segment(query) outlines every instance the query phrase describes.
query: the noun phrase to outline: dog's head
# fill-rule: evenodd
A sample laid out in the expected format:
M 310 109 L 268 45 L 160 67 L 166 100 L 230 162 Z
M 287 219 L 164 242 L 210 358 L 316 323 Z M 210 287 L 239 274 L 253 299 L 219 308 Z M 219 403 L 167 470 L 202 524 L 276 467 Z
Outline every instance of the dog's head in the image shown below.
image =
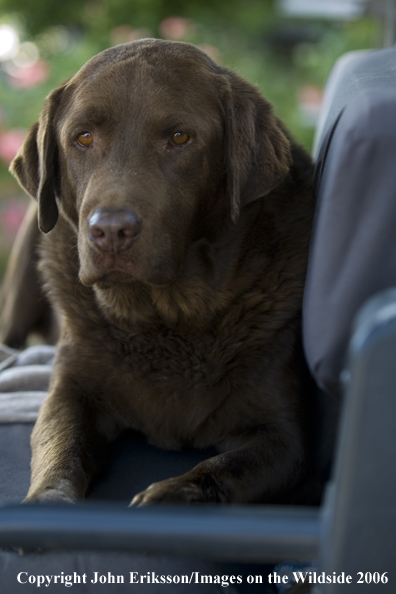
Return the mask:
M 288 171 L 291 161 L 289 144 L 272 112 L 271 106 L 253 87 L 231 72 L 221 67 L 192 45 L 156 40 L 144 40 L 114 47 L 91 59 L 74 77 L 51 93 L 47 99 L 39 120 L 32 128 L 11 169 L 24 189 L 38 201 L 39 227 L 45 234 L 55 227 L 60 210 L 78 233 L 81 283 L 87 284 L 139 281 L 157 286 L 169 284 L 178 278 L 190 244 L 201 237 L 211 237 L 227 216 L 237 222 L 240 208 L 250 201 L 263 197 L 276 187 Z

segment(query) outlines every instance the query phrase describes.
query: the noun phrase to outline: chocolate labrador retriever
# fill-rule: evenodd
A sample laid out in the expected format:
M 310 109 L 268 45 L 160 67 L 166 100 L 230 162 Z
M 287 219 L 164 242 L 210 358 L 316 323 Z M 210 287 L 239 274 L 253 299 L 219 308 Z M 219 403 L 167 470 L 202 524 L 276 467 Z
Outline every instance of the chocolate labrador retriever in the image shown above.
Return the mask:
M 33 126 L 11 169 L 24 189 L 37 201 L 39 227 L 42 233 L 39 266 L 50 302 L 63 319 L 48 399 L 41 410 L 33 434 L 32 482 L 27 501 L 74 501 L 82 497 L 101 470 L 107 444 L 127 427 L 145 433 L 149 442 L 168 449 L 216 447 L 219 453 L 181 476 L 153 484 L 132 499 L 132 506 L 164 502 L 297 502 L 311 475 L 313 422 L 310 379 L 303 359 L 300 334 L 302 298 L 314 204 L 311 182 L 313 167 L 307 154 L 290 139 L 267 102 L 255 88 L 189 44 L 155 40 L 143 40 L 113 47 L 92 58 L 76 75 L 48 96 L 38 123 Z M 32 218 L 28 235 L 39 234 Z

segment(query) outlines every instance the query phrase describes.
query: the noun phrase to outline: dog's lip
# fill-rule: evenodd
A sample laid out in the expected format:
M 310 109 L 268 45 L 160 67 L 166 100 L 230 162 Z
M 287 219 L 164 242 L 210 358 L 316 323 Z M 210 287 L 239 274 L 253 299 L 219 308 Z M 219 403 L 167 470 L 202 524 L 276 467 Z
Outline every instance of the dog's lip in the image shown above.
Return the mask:
M 120 267 L 115 266 L 102 270 L 96 269 L 96 270 L 87 275 L 80 275 L 80 281 L 86 286 L 91 286 L 103 283 L 104 284 L 127 284 L 138 280 L 133 274 L 132 272 Z
M 143 282 L 144 284 L 158 288 L 168 286 L 173 283 L 175 279 L 163 280 L 146 278 L 141 276 L 137 271 L 123 268 L 123 267 L 114 266 L 104 270 L 95 269 L 96 270 L 87 275 L 80 275 L 80 280 L 83 285 L 88 286 L 96 286 L 100 288 L 109 288 L 118 285 L 123 285 L 132 284 L 138 282 Z
M 147 278 L 142 279 L 142 278 L 132 275 L 133 274 L 126 275 L 124 271 L 120 271 L 115 269 L 104 274 L 97 279 L 91 284 L 103 289 L 114 287 L 113 286 L 122 284 L 125 285 L 137 283 L 142 283 L 148 286 L 158 288 L 167 287 L 173 284 L 174 280 L 171 282 L 164 282 L 152 281 Z
M 137 283 L 141 283 L 156 288 L 167 287 L 173 284 L 176 280 L 176 278 L 163 279 L 146 277 L 139 274 L 116 267 L 114 267 L 105 271 L 98 271 L 94 272 L 88 276 L 80 276 L 81 283 L 86 286 L 95 286 L 101 289 L 107 289 L 119 285 L 125 285 Z

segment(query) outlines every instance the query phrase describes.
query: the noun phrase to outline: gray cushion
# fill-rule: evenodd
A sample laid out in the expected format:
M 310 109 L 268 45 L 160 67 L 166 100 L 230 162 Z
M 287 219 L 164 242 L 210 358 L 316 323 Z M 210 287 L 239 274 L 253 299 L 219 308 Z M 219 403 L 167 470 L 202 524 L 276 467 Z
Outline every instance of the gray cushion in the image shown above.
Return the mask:
M 332 88 L 333 104 L 329 106 L 316 168 L 316 184 L 318 204 L 315 222 L 304 302 L 304 344 L 310 368 L 320 387 L 331 395 L 339 396 L 341 391 L 340 374 L 346 363 L 348 343 L 354 316 L 362 304 L 376 292 L 396 284 L 396 169 L 395 165 L 396 145 L 396 48 L 356 56 L 345 63 L 345 71 L 338 74 L 337 89 Z

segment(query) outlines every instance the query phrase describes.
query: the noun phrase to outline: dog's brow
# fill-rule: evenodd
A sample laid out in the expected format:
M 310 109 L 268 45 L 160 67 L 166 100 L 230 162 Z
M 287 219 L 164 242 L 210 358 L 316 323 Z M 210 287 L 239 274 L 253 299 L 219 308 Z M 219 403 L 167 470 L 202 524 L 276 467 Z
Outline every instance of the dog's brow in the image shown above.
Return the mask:
M 114 112 L 102 108 L 97 106 L 84 106 L 84 108 L 80 110 L 73 111 L 72 117 L 67 123 L 73 126 L 81 124 L 82 125 L 92 125 L 99 126 L 110 120 L 114 119 Z

